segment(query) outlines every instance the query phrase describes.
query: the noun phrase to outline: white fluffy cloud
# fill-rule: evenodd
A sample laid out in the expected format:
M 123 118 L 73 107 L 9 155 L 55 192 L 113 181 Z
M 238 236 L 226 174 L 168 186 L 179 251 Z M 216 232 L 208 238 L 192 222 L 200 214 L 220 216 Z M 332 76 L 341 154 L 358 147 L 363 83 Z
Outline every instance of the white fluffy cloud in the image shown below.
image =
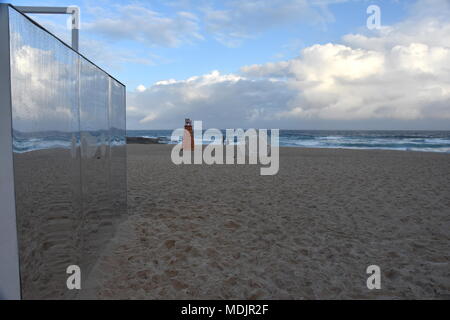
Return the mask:
M 190 117 L 194 119 L 201 119 L 210 127 L 222 127 L 226 124 L 232 127 L 241 126 L 245 123 L 257 127 L 259 120 L 270 121 L 271 116 L 278 111 L 279 103 L 285 104 L 294 97 L 291 90 L 287 88 L 284 82 L 264 79 L 260 80 L 250 79 L 237 75 L 221 75 L 218 71 L 180 81 L 172 80 L 159 81 L 142 92 L 129 93 L 127 102 L 128 106 L 127 113 L 129 128 L 175 128 L 182 125 L 185 117 Z
M 146 87 L 145 86 L 141 84 L 142 85 L 137 86 L 136 91 L 141 92 L 145 91 L 146 89 Z
M 222 75 L 216 72 L 179 81 L 169 80 L 159 82 L 142 91 L 130 94 L 128 102 L 133 108 L 129 112 L 129 127 L 154 128 L 177 128 L 184 117 L 204 120 L 211 127 L 299 127 L 306 124 L 324 127 L 372 128 L 377 124 L 384 128 L 387 122 L 394 128 L 415 127 L 434 129 L 436 124 L 450 123 L 450 20 L 445 12 L 450 13 L 448 1 L 429 0 L 424 2 L 433 3 L 437 12 L 418 15 L 412 14 L 408 20 L 370 34 L 353 34 L 344 36 L 341 43 L 320 44 L 305 48 L 297 58 L 281 62 L 244 66 L 239 74 Z
M 450 71 L 448 67 L 450 59 L 450 48 L 435 46 L 414 42 L 407 45 L 397 45 L 385 51 L 377 51 L 358 48 L 354 49 L 344 45 L 333 44 L 317 45 L 304 49 L 300 58 L 277 64 L 259 65 L 244 67 L 243 71 L 248 74 L 260 77 L 284 77 L 288 87 L 297 92 L 295 99 L 290 100 L 285 110 L 281 110 L 277 115 L 283 117 L 289 117 L 343 120 L 349 120 L 385 118 L 403 120 L 410 120 L 426 118 L 450 118 Z

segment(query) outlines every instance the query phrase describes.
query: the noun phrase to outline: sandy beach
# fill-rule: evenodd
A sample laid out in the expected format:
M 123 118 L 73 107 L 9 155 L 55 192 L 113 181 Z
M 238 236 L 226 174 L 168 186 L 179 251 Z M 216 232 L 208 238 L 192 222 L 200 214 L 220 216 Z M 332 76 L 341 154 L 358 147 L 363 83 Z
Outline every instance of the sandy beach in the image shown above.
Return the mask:
M 405 299 L 425 298 L 450 299 L 450 155 L 436 153 L 366 150 L 280 148 L 280 170 L 276 176 L 259 176 L 259 165 L 175 165 L 170 162 L 170 145 L 128 145 L 128 204 L 129 218 L 120 223 L 114 238 L 103 252 L 80 293 L 79 298 L 122 299 Z M 381 267 L 381 290 L 368 290 L 366 268 L 373 263 Z

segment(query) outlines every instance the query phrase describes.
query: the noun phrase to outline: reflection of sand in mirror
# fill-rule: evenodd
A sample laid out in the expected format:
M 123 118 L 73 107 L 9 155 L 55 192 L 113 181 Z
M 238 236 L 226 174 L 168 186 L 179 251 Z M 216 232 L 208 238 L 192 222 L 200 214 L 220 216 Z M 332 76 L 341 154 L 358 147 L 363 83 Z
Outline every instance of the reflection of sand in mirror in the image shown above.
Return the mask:
M 79 161 L 73 160 L 70 154 L 71 150 L 56 149 L 58 150 L 42 150 L 14 155 L 15 179 L 18 227 L 18 234 L 20 250 L 20 258 L 22 293 L 24 299 L 49 298 L 62 298 L 69 297 L 74 294 L 68 291 L 66 285 L 66 269 L 69 264 L 81 264 L 81 231 L 82 222 L 79 173 Z
M 85 277 L 89 272 L 102 247 L 112 236 L 119 212 L 112 208 L 111 201 L 107 149 L 98 149 L 93 158 L 83 158 L 82 167 L 82 176 L 80 181 L 80 165 L 79 158 L 75 159 L 71 158 L 71 150 L 56 149 L 52 150 L 40 150 L 14 155 L 19 243 L 23 299 L 72 298 L 77 292 L 68 290 L 66 286 L 66 267 L 72 264 L 80 265 L 82 272 L 82 286 L 85 285 Z M 116 195 L 125 191 L 123 187 L 116 186 Z
M 83 256 L 88 267 L 87 273 L 98 254 L 97 249 L 101 247 L 106 239 L 105 237 L 99 237 L 97 233 L 104 234 L 111 234 L 114 220 L 114 214 L 112 211 L 110 191 L 110 180 L 109 153 L 104 145 L 99 143 L 105 141 L 100 138 L 94 137 L 86 132 L 82 132 L 81 135 L 82 154 L 81 158 L 82 186 L 84 221 L 83 244 Z M 86 144 L 82 143 L 86 140 Z
M 111 159 L 110 163 L 111 183 L 110 182 L 111 190 L 111 194 L 113 211 L 121 213 L 123 217 L 127 217 L 127 194 L 126 190 L 127 186 L 127 165 L 126 161 L 127 153 L 126 145 L 124 144 L 122 145 L 115 145 L 110 147 L 110 151 Z

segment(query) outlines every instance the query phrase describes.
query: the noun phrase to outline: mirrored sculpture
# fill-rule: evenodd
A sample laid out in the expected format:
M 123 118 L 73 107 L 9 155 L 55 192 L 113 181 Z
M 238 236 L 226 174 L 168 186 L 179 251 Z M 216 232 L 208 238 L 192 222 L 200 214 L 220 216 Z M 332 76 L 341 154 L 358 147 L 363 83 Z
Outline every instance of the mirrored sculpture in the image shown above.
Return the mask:
M 0 37 L 2 49 L 9 48 L 9 74 L 10 102 L 1 97 L 2 117 L 10 107 L 11 144 L 2 140 L 1 150 L 12 151 L 13 167 L 14 200 L 15 212 L 2 212 L 1 222 L 15 215 L 16 220 L 21 296 L 25 299 L 68 299 L 77 297 L 77 290 L 69 290 L 66 284 L 67 276 L 66 270 L 69 265 L 78 265 L 82 272 L 82 286 L 103 247 L 113 235 L 117 222 L 126 215 L 126 141 L 125 86 L 11 6 L 1 5 L 1 14 L 8 17 L 8 32 L 1 32 L 9 38 Z M 0 268 L 1 278 L 5 277 L 4 270 Z M 0 63 L 4 64 L 7 58 L 2 57 Z M 7 26 L 3 20 L 1 27 Z M 11 297 L 5 292 L 4 297 Z

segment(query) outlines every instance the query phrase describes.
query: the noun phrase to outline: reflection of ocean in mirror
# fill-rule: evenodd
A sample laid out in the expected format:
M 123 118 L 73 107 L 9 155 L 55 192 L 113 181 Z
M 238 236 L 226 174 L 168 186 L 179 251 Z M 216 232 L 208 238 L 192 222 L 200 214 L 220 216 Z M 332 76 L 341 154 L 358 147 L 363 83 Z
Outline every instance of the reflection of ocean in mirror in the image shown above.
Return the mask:
M 16 131 L 14 133 L 13 148 L 13 152 L 17 153 L 21 153 L 38 150 L 53 149 L 69 149 L 74 150 L 79 140 L 78 133 L 58 132 L 21 133 Z M 102 141 L 105 141 L 105 132 L 83 132 L 82 135 L 81 142 L 85 141 L 86 144 L 91 146 L 97 144 L 99 147 L 103 145 Z M 120 146 L 124 144 L 124 133 L 119 131 L 117 135 L 111 135 L 109 141 L 109 146 Z M 91 152 L 95 153 L 95 149 Z

